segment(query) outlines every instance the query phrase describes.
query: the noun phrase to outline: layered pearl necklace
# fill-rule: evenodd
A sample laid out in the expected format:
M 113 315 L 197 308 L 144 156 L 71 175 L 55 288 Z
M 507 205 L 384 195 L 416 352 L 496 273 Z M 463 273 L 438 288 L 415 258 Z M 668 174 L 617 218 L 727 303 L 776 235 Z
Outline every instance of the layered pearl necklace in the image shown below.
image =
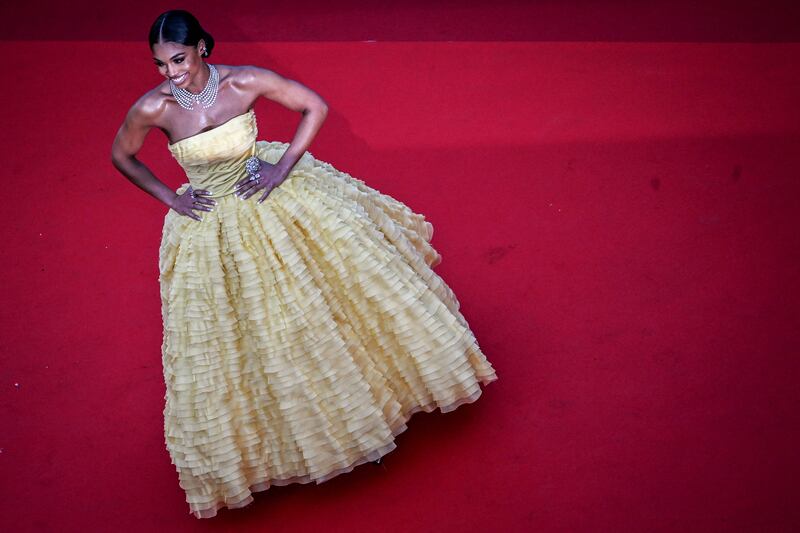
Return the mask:
M 170 88 L 173 95 L 181 107 L 188 110 L 193 110 L 196 104 L 201 104 L 204 108 L 208 108 L 215 103 L 219 85 L 219 76 L 216 68 L 213 64 L 208 64 L 210 73 L 206 85 L 200 93 L 194 94 L 187 90 L 178 87 L 169 79 Z

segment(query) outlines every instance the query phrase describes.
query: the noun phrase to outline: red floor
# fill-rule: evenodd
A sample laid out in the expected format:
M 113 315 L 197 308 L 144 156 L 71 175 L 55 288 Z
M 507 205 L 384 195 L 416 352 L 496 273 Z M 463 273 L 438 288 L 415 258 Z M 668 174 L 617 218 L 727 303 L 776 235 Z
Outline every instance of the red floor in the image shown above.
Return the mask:
M 366 465 L 322 485 L 276 487 L 260 494 L 247 510 L 223 511 L 210 523 L 191 518 L 163 443 L 157 251 L 165 207 L 130 184 L 109 163 L 110 142 L 129 104 L 159 80 L 141 42 L 0 42 L 13 83 L 3 84 L 0 149 L 8 198 L 2 213 L 4 304 L 0 309 L 2 387 L 0 391 L 0 531 L 177 531 L 222 527 L 244 531 L 668 531 L 788 531 L 800 525 L 796 495 L 798 302 L 800 123 L 799 44 L 551 43 L 219 43 L 213 61 L 260 64 L 307 84 L 325 96 L 332 110 L 311 152 L 426 214 L 437 230 L 433 243 L 445 258 L 437 270 L 458 294 L 465 315 L 500 377 L 477 403 L 448 414 L 417 414 L 381 466 Z M 140 159 L 174 188 L 184 181 L 159 132 L 153 133 Z M 273 104 L 257 106 L 261 139 L 287 140 L 298 118 Z

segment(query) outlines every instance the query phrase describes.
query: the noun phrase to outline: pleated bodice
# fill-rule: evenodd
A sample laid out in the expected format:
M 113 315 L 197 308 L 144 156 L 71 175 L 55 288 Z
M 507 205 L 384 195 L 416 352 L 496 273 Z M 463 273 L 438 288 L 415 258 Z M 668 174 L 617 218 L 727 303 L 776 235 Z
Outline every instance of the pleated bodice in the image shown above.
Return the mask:
M 173 156 L 185 171 L 190 183 L 194 189 L 208 189 L 213 197 L 220 197 L 232 194 L 236 183 L 247 175 L 244 164 L 247 159 L 255 154 L 255 145 L 258 132 L 255 111 L 251 109 L 232 118 L 217 127 L 167 145 Z

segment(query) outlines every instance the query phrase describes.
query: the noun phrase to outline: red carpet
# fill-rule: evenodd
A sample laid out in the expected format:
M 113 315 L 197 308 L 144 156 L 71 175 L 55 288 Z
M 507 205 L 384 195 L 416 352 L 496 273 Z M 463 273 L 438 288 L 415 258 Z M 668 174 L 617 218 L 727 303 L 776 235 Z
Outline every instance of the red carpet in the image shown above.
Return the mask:
M 7 197 L 3 210 L 2 388 L 0 394 L 0 529 L 4 531 L 174 531 L 222 528 L 245 531 L 790 531 L 800 524 L 796 503 L 798 339 L 798 168 L 800 164 L 800 44 L 552 43 L 218 43 L 213 62 L 259 64 L 303 82 L 324 96 L 332 108 L 328 118 L 310 152 L 426 214 L 437 230 L 433 242 L 444 258 L 437 270 L 458 294 L 464 313 L 500 378 L 477 403 L 448 414 L 418 414 L 381 466 L 364 465 L 325 484 L 272 487 L 245 510 L 223 511 L 211 522 L 191 518 L 164 445 L 157 254 L 165 207 L 127 182 L 109 163 L 111 141 L 130 103 L 159 80 L 142 42 L 0 42 L 11 80 L 3 84 L 0 143 Z M 184 181 L 159 132 L 153 132 L 140 158 L 164 181 L 175 188 Z M 264 102 L 257 107 L 261 139 L 289 140 L 298 117 Z

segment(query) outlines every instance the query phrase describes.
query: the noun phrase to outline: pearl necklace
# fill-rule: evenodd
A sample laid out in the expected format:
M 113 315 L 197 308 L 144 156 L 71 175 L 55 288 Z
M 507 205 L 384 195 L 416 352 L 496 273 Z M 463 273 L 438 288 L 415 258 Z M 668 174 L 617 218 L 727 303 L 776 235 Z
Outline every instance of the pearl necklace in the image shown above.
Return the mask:
M 203 108 L 210 108 L 215 102 L 219 85 L 219 77 L 217 69 L 213 64 L 208 64 L 210 72 L 206 85 L 200 93 L 194 94 L 185 89 L 177 87 L 171 79 L 169 81 L 171 92 L 181 107 L 188 110 L 193 110 L 195 104 L 202 104 Z

